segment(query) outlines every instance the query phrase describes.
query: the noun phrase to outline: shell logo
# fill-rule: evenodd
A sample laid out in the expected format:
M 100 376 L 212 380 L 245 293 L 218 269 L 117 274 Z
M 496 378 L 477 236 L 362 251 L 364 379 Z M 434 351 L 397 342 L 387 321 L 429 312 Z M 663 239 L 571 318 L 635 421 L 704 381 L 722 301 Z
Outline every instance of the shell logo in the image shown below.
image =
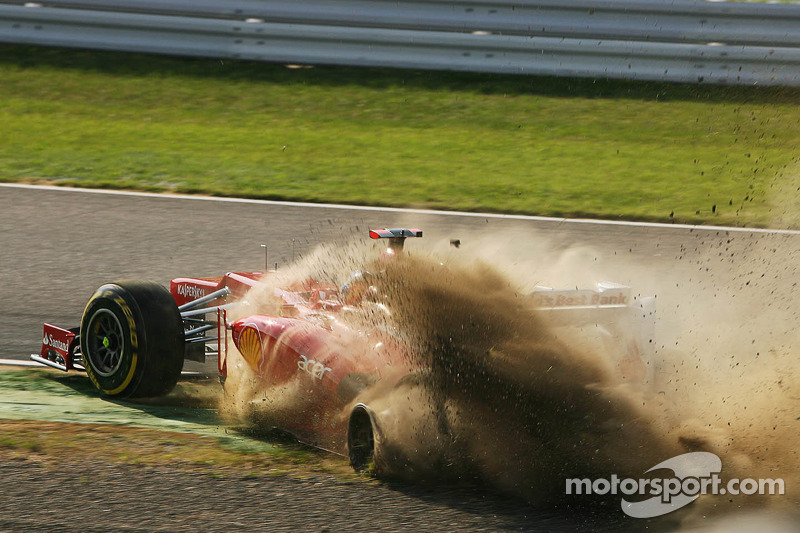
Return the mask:
M 254 327 L 245 327 L 240 336 L 239 341 L 239 350 L 243 357 L 250 365 L 253 369 L 259 369 L 263 361 L 263 355 L 261 341 L 259 332 Z

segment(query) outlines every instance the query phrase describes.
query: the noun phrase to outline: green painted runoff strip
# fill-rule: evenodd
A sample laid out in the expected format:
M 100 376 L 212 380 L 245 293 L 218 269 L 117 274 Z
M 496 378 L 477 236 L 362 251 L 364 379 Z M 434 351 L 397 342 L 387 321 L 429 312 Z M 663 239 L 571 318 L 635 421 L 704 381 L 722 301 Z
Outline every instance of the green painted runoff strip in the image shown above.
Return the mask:
M 207 385 L 183 381 L 160 405 L 104 399 L 99 396 L 85 376 L 77 374 L 66 374 L 46 369 L 2 369 L 0 373 L 0 419 L 123 425 L 142 428 L 194 433 L 217 437 L 226 436 L 225 427 L 215 409 L 178 404 L 178 399 L 184 397 L 186 403 L 192 403 L 192 393 L 199 394 Z

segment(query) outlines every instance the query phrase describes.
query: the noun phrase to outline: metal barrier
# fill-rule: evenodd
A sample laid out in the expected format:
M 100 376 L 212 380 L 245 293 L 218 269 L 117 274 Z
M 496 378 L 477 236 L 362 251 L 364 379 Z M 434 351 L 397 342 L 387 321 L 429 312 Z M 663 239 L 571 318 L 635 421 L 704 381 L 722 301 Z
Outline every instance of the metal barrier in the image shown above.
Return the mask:
M 505 73 L 717 83 L 800 86 L 800 5 L 711 2 L 680 0 L 632 0 L 594 1 L 524 0 L 513 4 L 494 0 L 422 1 L 353 0 L 169 0 L 52 0 L 43 5 L 0 2 L 0 42 L 241 59 L 289 63 L 353 65 Z

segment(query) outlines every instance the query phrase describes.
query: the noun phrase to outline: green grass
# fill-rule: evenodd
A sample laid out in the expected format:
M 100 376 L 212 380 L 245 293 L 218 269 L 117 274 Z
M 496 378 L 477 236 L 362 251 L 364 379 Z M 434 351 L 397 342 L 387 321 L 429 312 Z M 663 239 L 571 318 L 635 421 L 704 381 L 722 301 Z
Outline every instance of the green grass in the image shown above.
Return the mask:
M 800 90 L 775 88 L 747 88 L 345 68 L 292 69 L 267 64 L 4 46 L 0 48 L 0 181 L 44 181 L 77 186 L 125 188 L 261 198 L 569 216 L 579 216 L 746 225 L 796 226 L 796 183 L 800 170 L 796 148 L 800 145 Z

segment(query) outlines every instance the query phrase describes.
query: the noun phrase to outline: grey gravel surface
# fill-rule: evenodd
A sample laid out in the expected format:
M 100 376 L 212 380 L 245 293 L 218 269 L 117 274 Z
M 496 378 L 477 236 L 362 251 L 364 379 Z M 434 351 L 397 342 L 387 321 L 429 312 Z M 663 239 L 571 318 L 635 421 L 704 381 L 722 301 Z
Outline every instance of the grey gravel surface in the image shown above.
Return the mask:
M 0 531 L 125 532 L 186 531 L 228 532 L 235 531 L 571 531 L 626 529 L 620 518 L 563 516 L 534 510 L 523 503 L 475 488 L 441 488 L 388 484 L 372 485 L 339 481 L 327 475 L 300 480 L 281 476 L 198 473 L 163 467 L 144 467 L 98 463 L 82 464 L 68 461 L 57 466 L 14 460 L 0 465 Z

